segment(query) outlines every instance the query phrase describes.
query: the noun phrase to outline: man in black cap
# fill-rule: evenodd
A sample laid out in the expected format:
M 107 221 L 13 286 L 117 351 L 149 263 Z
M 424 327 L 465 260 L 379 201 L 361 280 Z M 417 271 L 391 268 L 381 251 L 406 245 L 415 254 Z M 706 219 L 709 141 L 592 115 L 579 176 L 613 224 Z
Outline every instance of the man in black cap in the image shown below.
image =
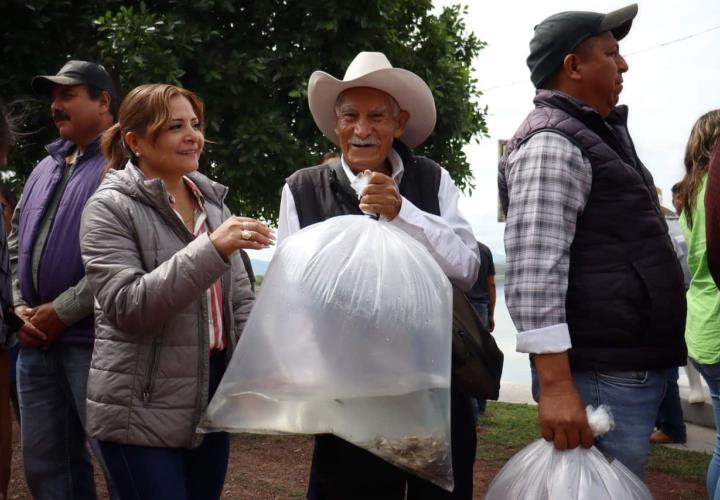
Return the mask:
M 638 6 L 632 5 L 607 14 L 588 12 L 564 12 L 549 17 L 536 26 L 527 61 L 536 88 L 535 107 L 512 138 L 499 166 L 499 191 L 507 219 L 505 242 L 507 258 L 506 301 L 517 330 L 517 351 L 530 353 L 533 364 L 533 393 L 539 401 L 539 418 L 542 435 L 559 449 L 591 446 L 593 439 L 585 413 L 585 405 L 608 404 L 615 417 L 615 428 L 598 441 L 604 448 L 642 478 L 655 417 L 665 388 L 665 369 L 685 363 L 686 349 L 683 341 L 685 309 L 682 275 L 668 234 L 651 175 L 638 158 L 627 129 L 627 106 L 616 106 L 628 66 L 619 51 L 618 41 L 628 34 Z
M 17 335 L 20 345 L 17 380 L 22 426 L 21 430 L 24 467 L 28 484 L 34 499 L 95 498 L 93 467 L 86 449 L 85 420 L 86 385 L 94 339 L 93 295 L 86 282 L 79 246 L 79 223 L 84 204 L 99 185 L 105 166 L 99 147 L 99 136 L 113 124 L 118 94 L 109 75 L 102 66 L 86 61 L 69 61 L 54 76 L 36 76 L 31 84 L 37 96 L 51 96 L 50 111 L 61 138 L 45 146 L 49 154 L 31 172 L 13 217 L 13 227 L 9 242 L 15 312 L 24 323 Z

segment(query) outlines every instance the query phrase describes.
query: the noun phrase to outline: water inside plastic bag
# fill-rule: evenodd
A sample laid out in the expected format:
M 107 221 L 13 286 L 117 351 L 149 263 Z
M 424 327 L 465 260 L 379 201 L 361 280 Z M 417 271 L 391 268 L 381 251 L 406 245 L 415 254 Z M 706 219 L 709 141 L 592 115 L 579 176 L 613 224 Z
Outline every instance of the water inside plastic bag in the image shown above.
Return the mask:
M 450 452 L 450 379 L 452 288 L 441 269 L 422 245 L 390 223 L 361 216 L 341 216 L 308 227 L 283 241 L 276 251 L 233 358 L 201 424 L 201 430 L 267 433 L 332 433 L 449 490 L 453 486 Z

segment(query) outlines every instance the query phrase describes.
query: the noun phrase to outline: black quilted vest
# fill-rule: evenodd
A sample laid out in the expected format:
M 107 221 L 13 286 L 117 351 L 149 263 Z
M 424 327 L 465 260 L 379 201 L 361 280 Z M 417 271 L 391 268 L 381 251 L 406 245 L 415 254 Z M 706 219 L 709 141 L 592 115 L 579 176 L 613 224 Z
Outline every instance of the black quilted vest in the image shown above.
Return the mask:
M 362 214 L 357 196 L 342 168 L 338 158 L 327 164 L 302 169 L 294 173 L 286 181 L 292 193 L 301 228 L 335 216 L 353 214 Z M 399 190 L 402 195 L 423 211 L 440 216 L 438 194 L 441 172 L 440 167 L 430 159 L 413 155 L 408 147 L 396 139 L 392 145 L 403 161 L 404 170 Z
M 627 130 L 627 107 L 616 107 L 605 120 L 595 111 L 562 93 L 540 89 L 534 100 L 536 108 L 531 112 L 510 141 L 500 164 L 498 180 L 501 202 L 506 213 L 509 203 L 505 175 L 508 155 L 536 133 L 549 131 L 562 135 L 579 147 L 592 164 L 592 185 L 589 200 L 577 223 L 576 233 L 570 251 L 569 281 L 566 299 L 566 313 L 572 344 L 569 355 L 572 369 L 646 370 L 684 365 L 687 355 L 684 339 L 686 308 L 682 273 L 668 235 L 667 226 L 661 213 L 652 176 L 638 158 Z

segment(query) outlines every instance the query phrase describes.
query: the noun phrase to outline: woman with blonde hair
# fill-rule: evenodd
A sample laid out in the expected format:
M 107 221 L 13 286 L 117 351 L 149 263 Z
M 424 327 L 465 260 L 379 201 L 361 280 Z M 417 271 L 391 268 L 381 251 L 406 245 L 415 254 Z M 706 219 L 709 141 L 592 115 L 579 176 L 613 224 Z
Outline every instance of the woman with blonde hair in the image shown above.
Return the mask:
M 717 428 L 720 421 L 720 291 L 714 281 L 709 269 L 706 239 L 705 202 L 706 187 L 711 154 L 720 137 L 720 110 L 713 110 L 700 117 L 694 125 L 686 148 L 685 159 L 686 174 L 682 182 L 683 211 L 680 221 L 688 246 L 688 264 L 691 274 L 690 286 L 687 292 L 687 318 L 685 335 L 689 357 L 708 384 Z M 720 448 L 717 444 L 707 472 L 707 488 L 710 499 L 720 500 Z
M 96 299 L 96 336 L 87 391 L 87 425 L 89 434 L 98 440 L 122 499 L 213 499 L 221 496 L 228 461 L 229 443 L 227 433 L 196 434 L 196 426 L 218 384 L 244 326 L 254 299 L 246 271 L 238 250 L 266 248 L 275 237 L 265 224 L 251 218 L 231 216 L 223 201 L 228 189 L 197 172 L 204 143 L 202 102 L 192 92 L 172 85 L 150 84 L 134 88 L 120 105 L 118 121 L 102 138 L 102 148 L 110 168 L 101 186 L 84 208 L 81 226 L 81 249 L 87 277 Z

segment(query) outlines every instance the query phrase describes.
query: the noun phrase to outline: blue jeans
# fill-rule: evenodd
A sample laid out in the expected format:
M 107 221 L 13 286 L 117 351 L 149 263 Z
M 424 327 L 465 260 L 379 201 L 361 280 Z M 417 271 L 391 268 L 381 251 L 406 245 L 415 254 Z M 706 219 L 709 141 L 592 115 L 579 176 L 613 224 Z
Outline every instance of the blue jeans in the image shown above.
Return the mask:
M 665 395 L 661 403 L 656 422 L 656 427 L 667 435 L 676 443 L 685 443 L 687 439 L 686 430 L 679 392 L 678 384 L 679 368 L 675 367 L 667 370 L 667 386 Z
M 199 447 L 191 449 L 179 448 L 157 448 L 100 441 L 100 445 L 107 464 L 116 483 L 121 500 L 202 500 L 219 499 L 222 492 L 229 459 L 229 435 L 223 431 L 205 435 L 202 443 Z M 224 372 L 224 355 L 211 357 L 209 375 L 209 398 L 215 393 Z
M 720 423 L 720 363 L 709 365 L 701 364 L 691 359 L 692 364 L 696 367 L 705 380 L 709 388 L 713 410 L 716 428 L 716 445 L 707 472 L 707 489 L 709 498 L 713 500 L 720 500 L 720 431 L 717 430 Z
M 21 435 L 23 459 L 27 483 L 34 498 L 38 500 L 63 499 L 96 499 L 93 468 L 87 446 L 85 429 L 86 387 L 93 348 L 92 344 L 69 344 L 57 342 L 47 351 L 21 346 L 17 363 L 17 382 L 21 421 Z M 103 463 L 95 442 L 90 442 L 91 446 L 101 464 Z
M 596 407 L 603 404 L 608 406 L 614 418 L 615 427 L 604 436 L 596 439 L 597 443 L 611 456 L 616 458 L 640 478 L 644 480 L 644 471 L 647 461 L 650 443 L 649 438 L 652 433 L 660 404 L 665 392 L 666 380 L 666 370 L 652 370 L 648 371 L 574 371 L 572 375 L 577 389 L 584 403 Z M 539 389 L 536 372 L 533 367 L 532 372 L 533 397 L 539 401 Z

